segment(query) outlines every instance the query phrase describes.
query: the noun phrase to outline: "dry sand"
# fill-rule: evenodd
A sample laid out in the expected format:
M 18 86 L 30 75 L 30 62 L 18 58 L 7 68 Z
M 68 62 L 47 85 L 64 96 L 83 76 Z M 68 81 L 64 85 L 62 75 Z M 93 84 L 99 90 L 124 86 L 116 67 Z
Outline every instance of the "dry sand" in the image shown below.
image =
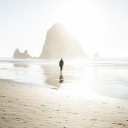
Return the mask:
M 127 100 L 123 100 L 105 97 L 101 97 L 92 99 L 88 99 L 76 98 L 56 94 L 45 89 L 23 84 L 8 81 L 0 80 L 0 128 L 128 128 L 128 102 Z

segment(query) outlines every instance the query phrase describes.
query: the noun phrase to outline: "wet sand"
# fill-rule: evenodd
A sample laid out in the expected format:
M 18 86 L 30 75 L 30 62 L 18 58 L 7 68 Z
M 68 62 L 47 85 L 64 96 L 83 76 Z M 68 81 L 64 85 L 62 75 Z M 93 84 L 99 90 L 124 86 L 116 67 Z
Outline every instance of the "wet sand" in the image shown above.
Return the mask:
M 128 128 L 128 100 L 124 100 L 106 97 L 101 97 L 101 96 L 91 99 L 74 98 L 69 96 L 65 96 L 60 94 L 56 94 L 45 89 L 46 88 L 41 88 L 14 82 L 2 80 L 0 80 L 0 128 Z

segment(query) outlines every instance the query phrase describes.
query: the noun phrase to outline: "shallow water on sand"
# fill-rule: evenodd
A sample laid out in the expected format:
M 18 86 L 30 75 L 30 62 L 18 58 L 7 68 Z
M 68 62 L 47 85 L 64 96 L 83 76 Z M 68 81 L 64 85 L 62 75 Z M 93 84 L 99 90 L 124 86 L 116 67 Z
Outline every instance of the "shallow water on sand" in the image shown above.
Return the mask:
M 34 86 L 42 87 L 53 90 L 55 92 L 57 92 L 62 93 L 66 95 L 70 95 L 80 97 L 94 97 L 98 95 L 108 96 L 113 97 L 119 98 L 128 99 L 128 59 L 117 59 L 113 58 L 109 59 L 103 58 L 105 59 L 92 59 L 76 60 L 68 61 L 70 60 L 65 60 L 64 59 L 65 63 L 62 74 L 60 73 L 59 66 L 59 60 L 30 60 L 32 59 L 26 60 L 0 60 L 0 79 L 5 79 L 14 81 L 18 82 L 31 84 Z

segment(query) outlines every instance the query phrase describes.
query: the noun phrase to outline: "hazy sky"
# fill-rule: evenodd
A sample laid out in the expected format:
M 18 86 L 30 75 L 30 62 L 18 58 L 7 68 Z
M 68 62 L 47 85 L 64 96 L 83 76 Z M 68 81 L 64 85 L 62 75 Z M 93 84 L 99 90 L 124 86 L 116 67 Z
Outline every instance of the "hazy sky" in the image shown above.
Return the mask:
M 17 47 L 22 53 L 26 48 L 29 54 L 33 56 L 39 56 L 42 50 L 48 28 L 49 30 L 53 24 L 57 22 L 64 25 L 69 31 L 77 37 L 87 55 L 92 56 L 98 51 L 101 57 L 128 57 L 128 0 L 0 0 L 0 57 L 12 57 L 14 51 Z

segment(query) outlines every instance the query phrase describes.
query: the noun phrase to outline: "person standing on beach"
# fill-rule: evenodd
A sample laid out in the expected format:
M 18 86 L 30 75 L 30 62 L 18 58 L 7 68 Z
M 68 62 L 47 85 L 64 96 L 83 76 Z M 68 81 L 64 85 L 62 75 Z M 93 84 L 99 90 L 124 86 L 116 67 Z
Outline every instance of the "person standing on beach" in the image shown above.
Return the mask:
M 64 63 L 63 59 L 61 58 L 60 62 L 59 60 L 60 71 L 62 74 L 62 71 Z

